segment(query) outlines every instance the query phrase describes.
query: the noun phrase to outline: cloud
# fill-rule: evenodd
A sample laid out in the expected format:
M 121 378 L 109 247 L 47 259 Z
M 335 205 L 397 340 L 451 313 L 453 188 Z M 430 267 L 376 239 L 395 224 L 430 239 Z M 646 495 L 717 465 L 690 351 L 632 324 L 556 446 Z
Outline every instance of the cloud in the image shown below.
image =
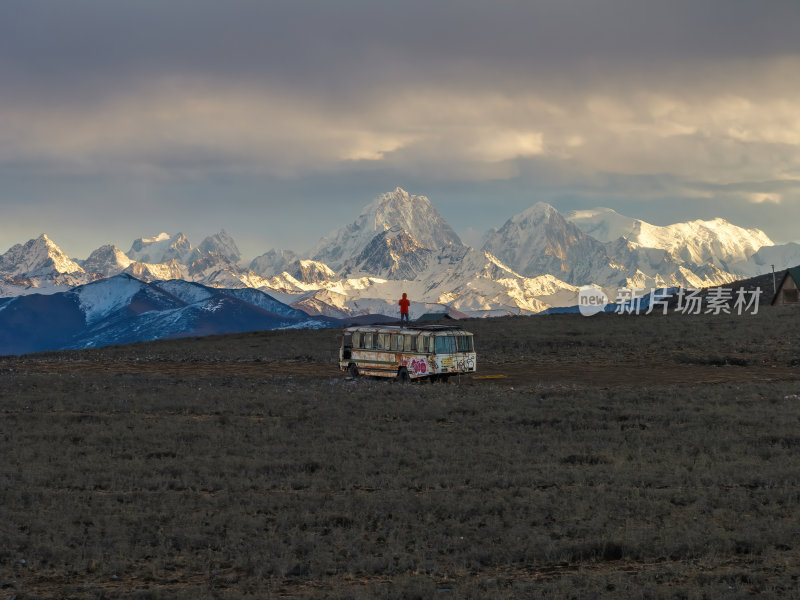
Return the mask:
M 565 93 L 533 90 L 500 93 L 493 89 L 476 89 L 468 97 L 444 84 L 406 90 L 369 90 L 361 100 L 345 105 L 326 98 L 247 83 L 221 88 L 212 80 L 174 79 L 127 89 L 78 105 L 4 104 L 0 111 L 0 162 L 26 161 L 46 169 L 143 172 L 166 176 L 182 176 L 198 170 L 268 173 L 281 176 L 299 176 L 342 169 L 355 162 L 377 162 L 398 172 L 411 171 L 425 177 L 505 178 L 520 175 L 520 160 L 552 165 L 561 175 L 572 171 L 575 182 L 590 180 L 593 173 L 635 175 L 670 173 L 680 179 L 722 184 L 740 180 L 800 179 L 800 102 L 793 97 L 732 94 L 725 86 L 716 93 L 658 93 L 634 87 L 601 94 L 589 89 Z
M 750 202 L 757 204 L 769 203 L 776 204 L 780 204 L 782 200 L 781 194 L 771 193 L 753 193 L 748 195 Z
M 224 175 L 300 181 L 337 180 L 342 187 L 361 188 L 355 180 L 385 181 L 388 190 L 412 180 L 423 194 L 428 188 L 514 181 L 524 192 L 639 199 L 687 198 L 711 202 L 720 198 L 748 207 L 795 206 L 800 198 L 800 57 L 795 42 L 800 23 L 798 4 L 776 0 L 767 11 L 757 4 L 734 1 L 642 3 L 620 0 L 482 3 L 477 1 L 378 3 L 357 0 L 293 2 L 186 0 L 109 3 L 104 0 L 76 0 L 67 4 L 28 0 L 0 7 L 0 169 L 39 178 L 67 174 L 100 180 L 117 175 L 144 181 L 202 180 Z
M 598 171 L 631 175 L 671 173 L 683 178 L 725 182 L 738 178 L 796 178 L 800 140 L 798 56 L 793 42 L 800 12 L 791 2 L 774 2 L 769 12 L 746 3 L 680 1 L 647 6 L 627 1 L 508 3 L 490 6 L 477 2 L 407 2 L 401 6 L 356 2 L 263 3 L 241 0 L 232 5 L 206 0 L 120 4 L 83 0 L 64 6 L 32 0 L 17 7 L 0 9 L 0 89 L 1 161 L 39 162 L 42 168 L 135 170 L 160 175 L 184 175 L 194 170 L 251 171 L 290 176 L 350 169 L 362 162 L 426 177 L 518 178 L 526 161 L 548 164 L 582 182 Z

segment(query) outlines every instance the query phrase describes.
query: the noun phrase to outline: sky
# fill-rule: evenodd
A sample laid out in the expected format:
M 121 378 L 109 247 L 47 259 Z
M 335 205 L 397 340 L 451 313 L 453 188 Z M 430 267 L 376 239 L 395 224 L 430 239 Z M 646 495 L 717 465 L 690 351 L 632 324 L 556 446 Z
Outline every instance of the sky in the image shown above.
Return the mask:
M 428 196 L 451 226 L 469 242 L 540 200 L 564 212 L 601 206 L 656 224 L 720 216 L 741 226 L 762 228 L 776 243 L 800 240 L 800 4 L 794 1 L 684 0 L 421 1 L 187 0 L 5 0 L 0 3 L 0 252 L 45 232 L 73 257 L 83 258 L 105 242 L 127 251 L 134 238 L 183 231 L 194 244 L 223 228 L 235 238 L 246 258 L 276 247 L 307 251 L 325 234 L 352 221 L 374 197 L 397 187 Z

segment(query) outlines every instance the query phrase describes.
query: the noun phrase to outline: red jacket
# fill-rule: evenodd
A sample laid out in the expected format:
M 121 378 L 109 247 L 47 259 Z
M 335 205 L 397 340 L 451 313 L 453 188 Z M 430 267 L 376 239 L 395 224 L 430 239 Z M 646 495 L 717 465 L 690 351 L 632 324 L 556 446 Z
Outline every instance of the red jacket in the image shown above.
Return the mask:
M 398 303 L 400 307 L 400 310 L 401 314 L 408 314 L 408 313 L 410 302 L 407 298 L 401 298 Z

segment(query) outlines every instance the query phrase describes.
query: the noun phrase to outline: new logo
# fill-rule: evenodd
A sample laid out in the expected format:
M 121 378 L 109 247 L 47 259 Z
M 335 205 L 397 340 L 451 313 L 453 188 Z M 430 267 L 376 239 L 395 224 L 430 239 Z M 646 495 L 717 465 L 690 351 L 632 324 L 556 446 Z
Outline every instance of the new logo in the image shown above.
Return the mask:
M 579 287 L 578 296 L 578 305 L 580 313 L 584 316 L 591 316 L 600 312 L 603 312 L 606 306 L 609 302 L 607 295 L 600 289 L 591 285 Z

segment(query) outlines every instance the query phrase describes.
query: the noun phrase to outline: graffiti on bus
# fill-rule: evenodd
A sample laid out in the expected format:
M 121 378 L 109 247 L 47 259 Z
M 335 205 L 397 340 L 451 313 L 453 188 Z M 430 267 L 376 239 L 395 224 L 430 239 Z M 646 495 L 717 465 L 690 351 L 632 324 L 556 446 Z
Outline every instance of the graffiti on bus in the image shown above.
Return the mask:
M 464 357 L 457 357 L 455 360 L 455 369 L 462 371 L 470 371 L 474 370 L 474 357 L 470 356 L 466 356 Z
M 413 359 L 410 364 L 411 371 L 414 373 L 421 373 L 423 374 L 427 372 L 427 367 L 425 359 Z

